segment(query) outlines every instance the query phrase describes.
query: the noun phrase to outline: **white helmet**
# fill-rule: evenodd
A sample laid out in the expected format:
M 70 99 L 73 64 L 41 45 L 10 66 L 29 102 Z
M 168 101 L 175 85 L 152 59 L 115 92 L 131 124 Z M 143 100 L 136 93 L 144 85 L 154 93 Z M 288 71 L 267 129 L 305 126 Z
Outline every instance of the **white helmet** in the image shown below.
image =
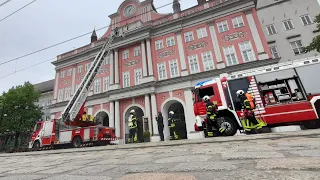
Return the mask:
M 130 114 L 134 114 L 135 112 L 135 110 L 131 110 L 130 113 Z
M 239 90 L 236 92 L 237 96 L 243 95 L 244 93 L 244 91 L 243 90 Z
M 169 112 L 170 115 L 174 115 L 174 112 L 172 111 Z
M 207 95 L 203 97 L 204 102 L 205 101 L 210 100 L 210 97 Z

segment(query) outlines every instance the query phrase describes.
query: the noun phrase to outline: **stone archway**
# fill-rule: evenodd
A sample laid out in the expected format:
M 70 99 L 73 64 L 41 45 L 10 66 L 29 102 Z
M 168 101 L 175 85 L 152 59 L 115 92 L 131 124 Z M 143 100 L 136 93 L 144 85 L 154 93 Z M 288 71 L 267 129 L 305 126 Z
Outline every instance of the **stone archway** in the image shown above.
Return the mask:
M 143 125 L 144 109 L 143 111 L 142 107 L 137 106 L 133 106 L 129 108 L 125 111 L 124 118 L 124 125 L 125 143 L 127 143 L 129 135 L 128 119 L 131 110 L 135 110 L 136 118 L 137 116 L 138 133 L 138 138 L 140 142 L 143 142 Z
M 164 126 L 165 126 L 164 130 L 165 140 L 169 140 L 170 133 L 168 125 L 168 115 L 170 111 L 174 111 L 175 115 L 173 116 L 178 120 L 176 123 L 176 131 L 179 136 L 180 139 L 187 139 L 187 134 L 185 118 L 185 108 L 184 104 L 181 100 L 175 99 L 171 99 L 164 103 L 162 107 L 162 112 L 164 119 Z
M 97 124 L 100 124 L 106 127 L 109 127 L 109 117 L 108 113 L 104 112 L 105 111 L 102 111 L 98 112 L 95 116 L 95 122 L 96 120 Z

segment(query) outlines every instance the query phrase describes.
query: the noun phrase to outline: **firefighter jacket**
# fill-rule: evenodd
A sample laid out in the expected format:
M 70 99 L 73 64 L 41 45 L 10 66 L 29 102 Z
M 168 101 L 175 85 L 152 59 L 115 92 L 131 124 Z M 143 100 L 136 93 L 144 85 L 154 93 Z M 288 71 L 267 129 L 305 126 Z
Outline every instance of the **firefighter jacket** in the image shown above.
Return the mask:
M 254 98 L 250 95 L 252 94 L 247 93 L 246 94 L 240 97 L 239 100 L 241 104 L 241 105 L 244 109 L 248 109 L 251 110 L 255 109 L 255 105 Z
M 136 116 L 131 114 L 128 119 L 128 125 L 130 129 L 137 128 L 137 120 Z
M 175 123 L 173 117 L 174 116 L 169 115 L 168 120 L 168 124 L 169 128 L 171 128 L 175 127 Z

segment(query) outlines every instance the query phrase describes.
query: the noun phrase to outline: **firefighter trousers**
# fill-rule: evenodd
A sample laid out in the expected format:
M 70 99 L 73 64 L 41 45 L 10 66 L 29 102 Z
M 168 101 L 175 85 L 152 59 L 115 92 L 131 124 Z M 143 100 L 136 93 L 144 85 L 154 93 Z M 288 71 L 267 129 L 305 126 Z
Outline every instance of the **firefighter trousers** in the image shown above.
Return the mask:
M 137 127 L 132 127 L 134 128 L 130 128 L 129 133 L 129 137 L 128 142 L 131 143 L 137 142 Z
M 169 127 L 170 131 L 170 140 L 174 140 L 172 139 L 177 140 L 179 138 L 177 134 L 176 135 L 176 131 L 175 127 Z

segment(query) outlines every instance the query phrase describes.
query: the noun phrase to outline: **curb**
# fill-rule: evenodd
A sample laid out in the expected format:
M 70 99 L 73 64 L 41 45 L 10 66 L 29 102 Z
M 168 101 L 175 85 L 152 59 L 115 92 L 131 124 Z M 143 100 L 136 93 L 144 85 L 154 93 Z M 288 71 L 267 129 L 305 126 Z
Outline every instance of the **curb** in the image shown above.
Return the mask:
M 114 150 L 140 149 L 155 147 L 179 146 L 184 145 L 203 144 L 208 143 L 212 144 L 215 143 L 236 142 L 256 140 L 272 139 L 270 140 L 279 139 L 290 138 L 301 137 L 305 137 L 320 136 L 320 130 L 305 130 L 303 131 L 299 131 L 299 133 L 295 132 L 275 133 L 260 134 L 240 136 L 223 137 L 219 137 L 202 139 L 193 140 L 171 141 L 167 141 L 159 143 L 147 143 L 124 145 L 116 145 L 100 147 L 95 147 L 81 148 L 77 149 L 73 148 L 60 150 L 40 151 L 34 152 L 16 153 L 6 154 L 0 154 L 0 157 L 25 156 L 35 156 L 39 155 L 58 154 L 66 154 L 75 153 L 99 151 Z

